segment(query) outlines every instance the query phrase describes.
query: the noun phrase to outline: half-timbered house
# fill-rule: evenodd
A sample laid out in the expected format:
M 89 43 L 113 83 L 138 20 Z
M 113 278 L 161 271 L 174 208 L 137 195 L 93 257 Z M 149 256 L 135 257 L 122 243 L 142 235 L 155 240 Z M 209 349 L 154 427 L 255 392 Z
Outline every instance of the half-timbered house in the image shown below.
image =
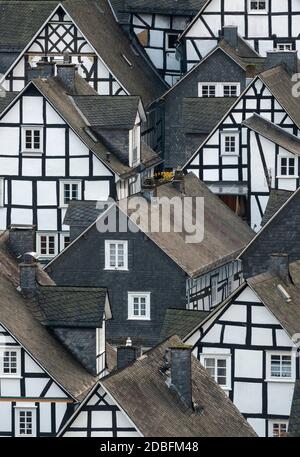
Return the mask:
M 66 289 L 58 288 L 42 270 L 30 255 L 24 256 L 24 262 L 19 265 L 10 253 L 10 246 L 7 233 L 0 236 L 0 259 L 1 263 L 0 282 L 0 437 L 54 437 L 74 411 L 75 405 L 81 401 L 102 375 L 106 374 L 105 357 L 105 327 L 104 319 L 110 318 L 110 308 L 106 289 L 95 290 L 74 288 Z
M 299 380 L 299 359 L 297 355 L 300 319 L 299 295 L 300 265 L 299 261 L 289 264 L 288 256 L 278 254 L 270 257 L 270 269 L 259 275 L 250 278 L 225 302 L 212 313 L 184 339 L 187 344 L 193 344 L 194 353 L 235 404 L 259 436 L 276 437 L 287 435 L 289 419 L 296 380 Z
M 44 75 L 29 82 L 25 88 L 13 98 L 10 94 L 2 100 L 8 100 L 8 105 L 0 115 L 0 137 L 1 141 L 0 160 L 0 228 L 4 230 L 12 225 L 35 225 L 37 233 L 36 249 L 42 261 L 53 257 L 69 243 L 68 227 L 64 226 L 63 221 L 68 204 L 73 200 L 105 200 L 109 197 L 122 198 L 140 191 L 142 179 L 154 174 L 154 168 L 160 161 L 159 157 L 141 141 L 141 125 L 145 119 L 145 112 L 139 97 L 105 96 L 98 95 L 83 78 L 78 75 L 73 64 L 60 64 L 57 68 L 57 76 L 51 76 L 54 65 L 44 63 L 39 65 Z
M 60 432 L 59 437 L 112 437 L 117 438 L 130 437 L 254 437 L 255 433 L 228 398 L 195 358 L 191 356 L 191 348 L 184 346 L 178 337 L 172 337 L 136 360 L 137 353 L 133 346 L 121 347 L 118 352 L 119 370 L 102 380 L 92 390 Z
M 261 55 L 265 56 L 267 52 L 275 49 L 280 51 L 291 50 L 300 50 L 299 29 L 298 25 L 300 18 L 300 1 L 278 0 L 267 1 L 237 0 L 207 0 L 204 5 L 197 15 L 180 37 L 183 49 L 184 61 L 187 71 L 217 45 L 219 30 L 224 26 L 237 26 L 240 35 Z
M 21 91 L 29 81 L 31 72 L 39 61 L 55 62 L 62 61 L 65 53 L 69 54 L 73 63 L 78 65 L 79 74 L 101 95 L 139 95 L 146 105 L 162 93 L 167 86 L 149 63 L 147 58 L 140 54 L 115 19 L 109 3 L 105 0 L 90 1 L 86 0 L 47 1 L 39 2 L 26 0 L 13 2 L 1 0 L 0 35 L 0 71 L 3 75 L 0 81 L 7 91 Z
M 85 220 L 89 221 L 92 210 L 90 202 L 71 202 L 65 223 L 71 224 L 71 234 L 78 237 L 64 251 L 50 262 L 45 269 L 58 285 L 73 285 L 75 280 L 77 285 L 98 287 L 103 284 L 107 287 L 110 295 L 114 319 L 107 324 L 108 341 L 116 345 L 124 338 L 124 334 L 130 335 L 136 345 L 147 347 L 152 347 L 159 341 L 161 328 L 167 308 L 174 303 L 177 308 L 203 310 L 211 310 L 243 282 L 240 262 L 235 261 L 236 256 L 252 237 L 253 233 L 249 227 L 201 183 L 194 175 L 190 174 L 181 181 L 176 181 L 156 187 L 157 198 L 174 204 L 176 197 L 183 203 L 185 197 L 204 199 L 204 237 L 190 244 L 186 238 L 185 226 L 180 232 L 181 214 L 177 213 L 174 221 L 169 219 L 170 211 L 159 204 L 150 206 L 149 197 L 143 199 L 142 217 L 143 223 L 137 226 L 130 215 L 128 221 L 125 215 L 124 201 L 112 206 L 109 210 L 101 214 L 97 221 L 86 227 Z M 110 212 L 123 222 L 111 231 L 99 232 L 99 225 L 109 217 Z M 159 218 L 157 213 L 153 228 L 147 226 L 145 214 L 154 207 L 158 211 L 162 210 L 162 225 L 158 227 L 156 223 Z M 191 209 L 187 208 L 185 218 L 191 217 Z M 128 199 L 128 205 L 136 200 Z M 163 227 L 171 227 L 167 233 Z M 172 288 L 165 286 L 171 283 Z
M 268 53 L 265 65 L 267 69 L 254 78 L 250 84 L 233 105 L 184 167 L 188 172 L 192 170 L 217 194 L 238 213 L 240 206 L 246 208 L 246 218 L 255 230 L 259 230 L 268 201 L 271 189 L 294 190 L 299 186 L 299 140 L 300 114 L 298 100 L 294 95 L 294 83 L 291 75 L 299 70 L 296 50 L 282 53 L 276 52 Z
M 191 20 L 198 12 L 205 2 L 205 0 L 176 0 L 172 1 L 160 0 L 161 1 L 149 0 L 111 0 L 111 3 L 117 15 L 119 21 L 124 27 L 129 28 L 129 33 L 134 34 L 150 59 L 154 66 L 170 85 L 174 84 L 181 75 L 180 58 L 176 56 L 176 50 L 177 40 L 180 34 L 184 31 Z

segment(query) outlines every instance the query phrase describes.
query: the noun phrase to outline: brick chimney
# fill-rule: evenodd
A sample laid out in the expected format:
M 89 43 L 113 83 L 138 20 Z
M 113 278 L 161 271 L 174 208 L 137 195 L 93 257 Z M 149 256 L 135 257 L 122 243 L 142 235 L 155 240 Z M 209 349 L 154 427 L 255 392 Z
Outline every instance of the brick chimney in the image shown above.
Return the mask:
M 297 51 L 281 51 L 273 50 L 275 51 L 271 51 L 267 52 L 267 57 L 265 63 L 265 69 L 267 70 L 283 64 L 285 65 L 289 72 L 293 74 L 298 72 L 298 55 Z
M 22 293 L 26 294 L 32 294 L 36 291 L 37 285 L 37 278 L 36 280 L 37 272 L 37 264 L 38 266 L 36 255 L 35 253 L 28 253 L 24 254 L 22 263 L 20 265 L 20 288 Z
M 280 278 L 286 283 L 290 283 L 291 279 L 289 269 L 289 258 L 288 254 L 280 253 L 275 253 L 270 256 L 269 271 Z
M 192 395 L 192 383 L 191 360 L 192 350 L 191 346 L 188 346 L 183 344 L 176 346 L 170 348 L 171 354 L 171 360 L 170 364 L 171 370 L 171 386 L 175 389 L 181 400 L 187 408 L 193 408 Z
M 72 63 L 70 55 L 66 53 L 64 56 L 64 62 L 62 63 L 58 63 L 57 66 L 57 76 L 66 88 L 68 92 L 68 93 L 73 94 L 75 90 L 75 78 L 77 69 L 75 64 Z
M 224 39 L 233 49 L 237 49 L 238 47 L 238 30 L 237 26 L 224 26 L 222 30 L 222 34 Z
M 130 338 L 128 338 L 126 342 L 126 344 L 127 345 L 118 347 L 117 352 L 117 369 L 121 369 L 125 368 L 134 362 L 135 362 L 138 357 L 138 348 L 133 346 L 132 347 L 132 342 Z

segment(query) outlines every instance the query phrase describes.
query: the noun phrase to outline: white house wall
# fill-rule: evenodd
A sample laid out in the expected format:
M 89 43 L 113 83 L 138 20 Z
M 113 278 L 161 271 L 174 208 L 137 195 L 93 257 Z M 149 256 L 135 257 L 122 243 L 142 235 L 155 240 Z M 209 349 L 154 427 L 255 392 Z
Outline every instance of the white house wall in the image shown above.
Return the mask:
M 14 437 L 16 432 L 16 409 L 28 409 L 36 411 L 35 420 L 36 436 L 44 437 L 55 436 L 69 415 L 69 408 L 73 401 L 70 397 L 35 361 L 7 330 L 0 322 L 0 349 L 15 349 L 19 352 L 20 370 L 20 375 L 17 377 L 0 377 L 0 437 Z
M 260 436 L 270 436 L 270 426 L 273 420 L 289 421 L 289 419 L 294 389 L 295 375 L 291 381 L 269 381 L 267 374 L 267 354 L 271 351 L 272 353 L 281 352 L 292 353 L 293 343 L 276 318 L 263 304 L 249 287 L 245 285 L 244 289 L 236 294 L 234 298 L 206 323 L 185 341 L 188 344 L 192 344 L 194 348 L 194 353 L 201 361 L 201 355 L 205 354 L 229 356 L 231 365 L 230 382 L 230 389 L 225 390 L 234 403 L 251 424 Z M 298 380 L 299 377 L 299 359 L 297 359 L 295 373 Z
M 187 67 L 188 70 L 217 45 L 219 31 L 224 26 L 230 26 L 234 25 L 238 27 L 238 33 L 258 52 L 264 57 L 268 51 L 274 50 L 278 44 L 285 43 L 291 44 L 293 50 L 300 50 L 299 28 L 300 12 L 300 0 L 273 0 L 267 2 L 269 9 L 267 14 L 258 14 L 248 13 L 248 0 L 212 0 L 204 9 L 202 13 L 189 29 L 185 35 Z

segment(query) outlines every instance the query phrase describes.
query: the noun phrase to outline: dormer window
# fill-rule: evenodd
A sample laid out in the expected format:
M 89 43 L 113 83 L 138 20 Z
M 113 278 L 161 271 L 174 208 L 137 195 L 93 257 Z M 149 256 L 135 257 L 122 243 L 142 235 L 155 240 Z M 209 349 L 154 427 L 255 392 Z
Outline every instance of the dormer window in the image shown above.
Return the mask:
M 22 128 L 22 151 L 26 153 L 36 153 L 36 152 L 40 153 L 42 152 L 43 144 L 43 128 L 41 127 L 27 127 L 27 126 Z
M 249 12 L 252 13 L 267 13 L 267 1 L 257 0 L 249 0 Z

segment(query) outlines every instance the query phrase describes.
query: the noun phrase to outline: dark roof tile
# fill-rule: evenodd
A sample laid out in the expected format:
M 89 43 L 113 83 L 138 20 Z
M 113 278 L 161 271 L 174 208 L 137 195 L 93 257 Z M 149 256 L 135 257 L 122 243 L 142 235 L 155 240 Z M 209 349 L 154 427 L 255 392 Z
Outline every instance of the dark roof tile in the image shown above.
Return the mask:
M 209 315 L 209 312 L 203 311 L 198 311 L 182 309 L 174 309 L 168 308 L 166 313 L 161 332 L 160 338 L 162 341 L 174 335 L 178 335 L 181 339 L 185 337 L 198 325 Z

